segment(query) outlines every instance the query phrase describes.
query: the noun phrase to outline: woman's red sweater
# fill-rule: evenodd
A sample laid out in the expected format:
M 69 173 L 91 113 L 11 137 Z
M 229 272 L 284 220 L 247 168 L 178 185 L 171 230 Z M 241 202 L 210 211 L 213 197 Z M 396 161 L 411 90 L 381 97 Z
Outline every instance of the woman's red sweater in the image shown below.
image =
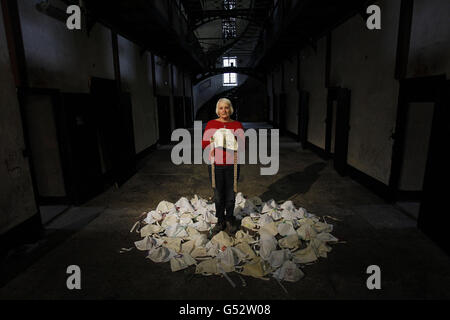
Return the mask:
M 239 121 L 223 122 L 216 120 L 210 120 L 207 124 L 203 135 L 202 144 L 202 148 L 203 150 L 210 145 L 210 139 L 214 134 L 217 129 L 225 128 L 230 130 L 236 137 L 238 142 L 238 150 L 241 150 L 241 148 L 245 148 L 245 144 L 244 129 L 242 125 Z M 230 150 L 226 150 L 225 153 L 223 148 L 215 148 L 215 165 L 234 165 L 234 151 Z

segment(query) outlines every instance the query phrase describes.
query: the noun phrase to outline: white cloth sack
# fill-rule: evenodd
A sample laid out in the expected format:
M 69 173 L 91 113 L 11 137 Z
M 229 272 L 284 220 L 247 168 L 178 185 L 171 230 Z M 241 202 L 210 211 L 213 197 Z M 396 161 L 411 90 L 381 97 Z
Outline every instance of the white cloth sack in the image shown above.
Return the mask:
M 162 263 L 170 261 L 170 260 L 173 256 L 177 255 L 177 253 L 165 247 L 153 247 L 149 252 L 146 258 L 147 258 L 157 263 Z
M 152 249 L 156 244 L 156 240 L 155 240 L 149 236 L 146 236 L 146 237 L 139 241 L 134 242 L 135 245 L 138 250 L 142 251 L 146 251 Z
M 289 250 L 274 250 L 276 251 L 272 251 L 269 257 L 268 261 L 273 268 L 277 268 L 281 267 L 284 263 L 284 262 L 289 260 L 291 256 L 291 254 Z
M 213 139 L 214 147 L 217 148 L 222 148 L 237 151 L 238 149 L 238 144 L 236 139 L 234 135 L 231 130 L 225 128 L 221 128 L 216 130 L 212 138 Z
M 162 213 L 166 213 L 170 211 L 170 210 L 174 208 L 174 204 L 170 202 L 166 201 L 161 201 L 158 205 L 156 209 L 156 211 Z
M 175 272 L 186 268 L 197 263 L 196 262 L 189 254 L 182 254 L 171 258 L 170 263 L 172 272 Z
M 287 222 L 283 222 L 278 224 L 278 233 L 282 236 L 287 236 L 295 234 L 297 234 L 297 233 L 291 224 Z
M 155 224 L 149 224 L 140 229 L 140 233 L 141 237 L 147 237 L 145 236 L 156 234 L 161 232 L 165 229 L 160 226 L 161 225 Z
M 272 275 L 280 280 L 282 280 L 290 282 L 296 282 L 300 280 L 300 279 L 304 277 L 304 273 L 300 270 L 294 262 L 290 261 L 285 261 L 282 266 L 282 267 L 277 270 Z
M 317 222 L 314 224 L 314 228 L 317 233 L 325 232 L 328 233 L 332 232 L 333 228 L 333 225 L 322 222 Z
M 211 225 L 208 222 L 204 221 L 200 221 L 193 224 L 193 228 L 194 228 L 198 231 L 202 232 L 209 231 L 211 229 Z
M 309 245 L 309 246 L 303 249 L 297 251 L 293 253 L 292 260 L 293 262 L 301 264 L 305 264 L 315 262 L 318 258 L 316 254 L 315 255 L 315 251 L 311 245 Z
M 193 207 L 188 199 L 184 197 L 181 197 L 175 204 L 176 207 L 178 207 L 178 211 L 182 213 L 191 212 L 191 213 L 195 211 Z
M 300 245 L 299 237 L 298 237 L 297 233 L 290 235 L 278 240 L 278 243 L 281 248 L 290 249 L 295 249 L 299 247 Z
M 326 232 L 320 232 L 322 233 L 317 234 L 316 238 L 324 242 L 336 242 L 339 240 L 331 234 Z
M 261 215 L 260 214 L 260 218 L 258 222 L 261 227 L 262 227 L 267 224 L 269 223 L 273 223 L 274 221 L 270 215 L 266 213 Z
M 226 247 L 230 247 L 234 245 L 234 239 L 227 234 L 226 232 L 222 231 L 221 231 L 215 235 L 211 240 L 211 242 L 219 244 L 220 249 L 221 248 L 225 246 Z
M 169 226 L 176 224 L 179 222 L 179 217 L 178 219 L 177 215 L 171 214 L 167 214 L 164 218 L 163 223 L 162 221 L 161 226 L 165 229 Z
M 264 260 L 268 260 L 270 256 L 271 252 L 277 249 L 277 243 L 276 239 L 272 236 L 271 237 L 265 236 L 267 237 L 261 238 L 259 245 L 260 243 L 260 248 L 259 253 L 260 257 Z
M 297 233 L 299 237 L 303 240 L 308 241 L 316 237 L 317 233 L 316 232 L 311 225 L 307 224 L 303 224 L 297 229 Z
M 221 272 L 217 269 L 218 262 L 216 258 L 211 259 L 207 260 L 201 262 L 197 264 L 195 273 L 198 274 L 207 275 L 220 274 Z
M 188 237 L 188 234 L 183 226 L 177 223 L 176 224 L 167 226 L 167 227 L 165 230 L 165 234 L 169 237 L 179 237 L 181 238 Z
M 181 252 L 181 244 L 182 240 L 181 238 L 163 237 L 160 239 L 164 242 L 162 242 L 162 246 L 172 250 L 177 253 Z
M 278 228 L 275 222 L 271 222 L 266 224 L 259 230 L 260 234 L 263 233 L 268 233 L 273 236 L 276 236 L 278 233 Z
M 285 201 L 282 205 L 281 203 L 280 208 L 285 210 L 290 211 L 295 210 L 295 207 L 292 201 L 291 200 L 287 200 L 289 201 Z
M 157 222 L 161 220 L 162 220 L 162 215 L 158 212 L 155 210 L 148 212 L 146 217 L 143 221 L 147 223 L 148 224 L 154 224 L 152 223 Z

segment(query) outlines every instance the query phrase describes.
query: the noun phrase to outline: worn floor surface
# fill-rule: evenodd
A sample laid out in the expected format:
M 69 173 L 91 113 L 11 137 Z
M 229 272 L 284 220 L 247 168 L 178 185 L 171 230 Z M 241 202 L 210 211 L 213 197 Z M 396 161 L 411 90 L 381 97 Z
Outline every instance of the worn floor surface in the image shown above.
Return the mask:
M 240 191 L 249 196 L 259 196 L 265 201 L 271 198 L 278 200 L 292 199 L 297 207 L 301 206 L 318 216 L 329 215 L 342 220 L 334 223 L 333 235 L 347 243 L 334 245 L 328 257 L 315 264 L 304 267 L 305 278 L 296 283 L 283 283 L 289 294 L 286 294 L 274 279 L 266 281 L 245 277 L 248 286 L 241 286 L 237 274 L 229 275 L 239 285 L 233 289 L 225 278 L 217 276 L 193 276 L 194 267 L 172 274 L 169 263 L 157 264 L 145 258 L 145 252 L 135 251 L 118 254 L 120 247 L 132 247 L 140 235 L 128 232 L 141 213 L 155 208 L 161 200 L 176 201 L 182 196 L 190 198 L 197 194 L 205 198 L 212 195 L 206 165 L 172 165 L 168 148 L 153 152 L 139 164 L 138 173 L 118 189 L 112 188 L 80 207 L 69 210 L 70 215 L 64 215 L 52 222 L 47 231 L 62 235 L 54 245 L 0 289 L 0 299 L 294 299 L 425 299 L 450 297 L 450 259 L 417 228 L 414 219 L 384 201 L 348 177 L 341 177 L 334 171 L 332 161 L 324 161 L 311 152 L 300 148 L 299 144 L 283 137 L 280 152 L 280 170 L 275 176 L 260 176 L 259 165 L 244 165 L 241 169 Z M 68 290 L 66 286 L 66 270 L 69 265 L 78 265 L 81 269 L 81 290 Z M 381 290 L 368 290 L 366 268 L 371 265 L 378 265 L 381 269 Z M 74 222 L 64 224 L 64 219 Z M 77 223 L 77 218 L 85 223 Z

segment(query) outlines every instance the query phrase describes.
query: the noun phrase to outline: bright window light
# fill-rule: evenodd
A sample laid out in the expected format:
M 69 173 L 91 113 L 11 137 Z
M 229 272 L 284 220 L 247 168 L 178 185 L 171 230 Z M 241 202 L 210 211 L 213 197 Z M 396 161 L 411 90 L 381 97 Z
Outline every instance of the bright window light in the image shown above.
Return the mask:
M 235 73 L 227 73 L 223 74 L 223 86 L 237 86 L 237 74 Z M 237 66 L 236 61 L 236 57 L 224 57 L 223 60 L 223 67 L 235 67 Z

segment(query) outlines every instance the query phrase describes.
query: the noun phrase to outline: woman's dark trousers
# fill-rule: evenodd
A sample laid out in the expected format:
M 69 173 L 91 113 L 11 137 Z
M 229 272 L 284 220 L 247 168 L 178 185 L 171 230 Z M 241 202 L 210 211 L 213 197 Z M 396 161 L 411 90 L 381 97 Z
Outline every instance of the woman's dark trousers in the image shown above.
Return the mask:
M 226 221 L 234 222 L 235 218 L 234 216 L 235 198 L 236 195 L 234 191 L 234 165 L 225 165 L 223 166 L 215 165 L 215 181 L 216 187 L 214 190 L 214 199 L 216 210 L 216 217 L 218 218 L 218 222 L 222 223 Z M 209 178 L 211 184 L 211 165 L 208 165 Z M 238 164 L 237 173 L 237 179 L 239 180 L 240 167 Z

